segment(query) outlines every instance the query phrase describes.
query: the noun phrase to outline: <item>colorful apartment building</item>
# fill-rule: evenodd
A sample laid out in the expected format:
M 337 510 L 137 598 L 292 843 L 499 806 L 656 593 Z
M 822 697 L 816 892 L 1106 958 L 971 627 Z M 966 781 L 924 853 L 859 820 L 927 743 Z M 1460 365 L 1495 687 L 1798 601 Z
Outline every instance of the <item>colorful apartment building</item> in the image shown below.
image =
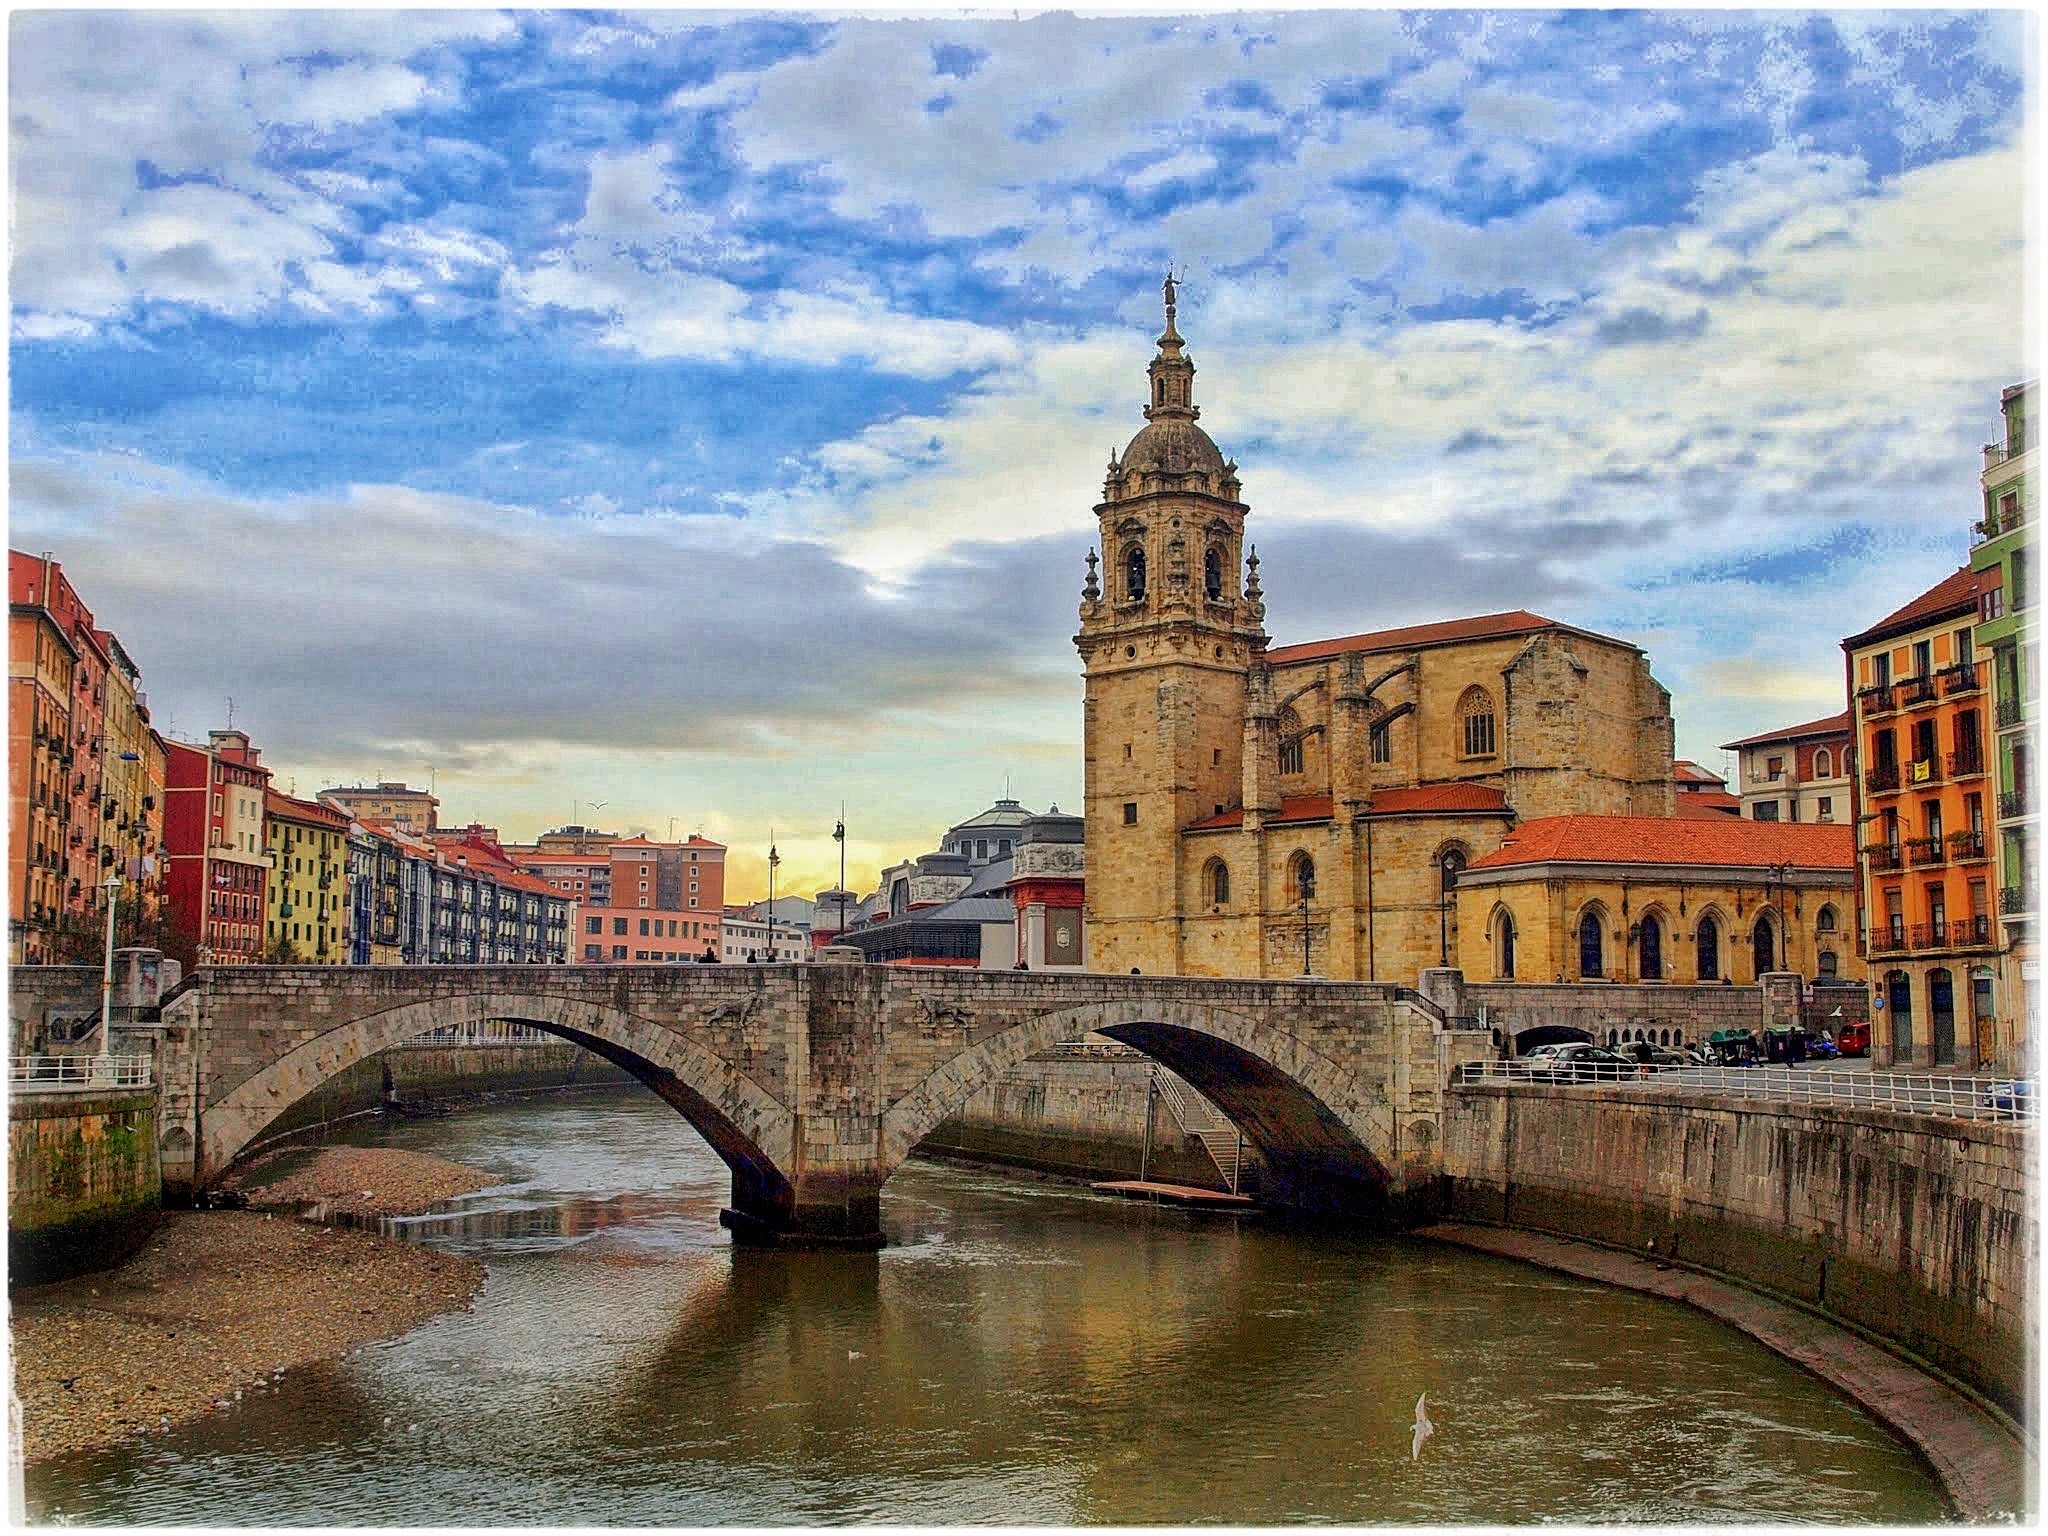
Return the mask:
M 2028 1002 L 2039 984 L 2034 925 L 2037 917 L 2039 808 L 2031 737 L 2039 691 L 2038 586 L 2032 535 L 2037 522 L 2038 483 L 2033 474 L 2037 380 L 2006 388 L 2001 399 L 2003 429 L 1999 441 L 1985 445 L 1981 480 L 1984 516 L 1976 526 L 1970 565 L 1980 583 L 1975 649 L 1990 662 L 1997 802 L 1995 875 L 1998 921 L 2003 941 L 1993 996 L 1998 1038 L 2011 1046 L 2002 1063 L 2018 1070 L 2029 1062 Z
M 439 801 L 431 792 L 412 788 L 402 782 L 386 781 L 372 786 L 339 786 L 319 791 L 316 798 L 353 818 L 388 823 L 414 835 L 425 835 L 436 830 Z
M 1851 799 L 1850 749 L 1852 741 L 1848 711 L 1723 744 L 1723 750 L 1738 754 L 1737 781 L 1743 814 L 1753 820 L 1847 824 Z
M 266 898 L 265 956 L 273 963 L 346 964 L 350 959 L 351 906 L 348 873 L 349 817 L 330 807 L 272 790 L 265 791 L 266 845 L 271 865 Z
M 177 741 L 168 743 L 164 822 L 167 863 L 165 894 L 175 934 L 166 948 L 197 965 L 253 963 L 263 958 L 269 862 L 265 831 L 265 796 L 271 774 L 243 731 L 215 730 L 204 747 Z
M 1860 863 L 1859 924 L 1873 983 L 1873 1062 L 1877 1065 L 1970 1067 L 2009 1060 L 2012 1041 L 1997 1031 L 1996 977 L 2000 935 L 1995 913 L 1992 818 L 1996 810 L 1987 727 L 1986 661 L 1976 651 L 1974 636 L 1984 582 L 1965 566 L 1868 629 L 1844 640 L 1857 771 L 1851 788 Z
M 160 823 L 151 782 L 152 750 L 149 716 L 138 669 L 113 633 L 100 628 L 56 560 L 10 550 L 10 778 L 14 803 L 10 863 L 13 959 L 86 961 L 97 957 L 104 932 L 101 915 L 109 881 L 120 882 L 121 924 L 129 935 L 154 918 L 159 890 Z
M 683 842 L 662 842 L 639 835 L 612 841 L 605 849 L 605 900 L 587 901 L 579 908 L 574 957 L 581 963 L 674 963 L 698 961 L 707 953 L 719 958 L 722 950 L 725 846 L 695 835 Z M 580 878 L 549 860 L 562 855 L 528 854 L 522 861 L 542 879 L 556 884 Z M 573 855 L 574 867 L 587 870 L 581 877 L 596 886 L 585 855 Z

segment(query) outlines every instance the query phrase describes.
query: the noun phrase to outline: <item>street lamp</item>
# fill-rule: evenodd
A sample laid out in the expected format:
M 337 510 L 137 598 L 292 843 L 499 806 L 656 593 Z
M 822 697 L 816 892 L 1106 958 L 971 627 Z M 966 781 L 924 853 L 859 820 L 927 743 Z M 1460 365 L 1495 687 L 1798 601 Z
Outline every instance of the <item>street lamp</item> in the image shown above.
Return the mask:
M 117 870 L 109 873 L 104 889 L 107 896 L 107 911 L 102 993 L 100 1058 L 103 1065 L 111 1055 L 111 1007 L 116 906 L 121 883 L 121 877 Z
M 768 855 L 768 897 L 766 930 L 768 954 L 767 961 L 771 964 L 775 958 L 773 927 L 775 894 L 775 875 L 780 861 L 773 839 L 773 833 L 771 828 L 771 844 Z
M 846 830 L 844 822 L 844 808 L 842 803 L 839 817 L 832 836 L 839 847 L 839 875 L 838 884 L 839 926 L 834 942 L 842 942 L 846 926 L 846 904 L 847 898 L 845 864 L 845 852 Z
M 1313 864 L 1304 859 L 1299 868 L 1299 892 L 1302 915 L 1303 955 L 1303 973 L 1305 977 L 1313 975 L 1311 960 L 1310 900 L 1314 890 Z

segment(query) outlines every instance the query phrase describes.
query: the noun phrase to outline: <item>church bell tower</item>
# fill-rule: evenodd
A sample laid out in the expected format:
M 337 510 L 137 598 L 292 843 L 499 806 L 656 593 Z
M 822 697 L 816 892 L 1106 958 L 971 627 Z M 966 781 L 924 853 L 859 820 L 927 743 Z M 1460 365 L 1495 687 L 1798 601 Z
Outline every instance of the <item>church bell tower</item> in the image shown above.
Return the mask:
M 1088 951 L 1091 970 L 1182 973 L 1180 913 L 1193 896 L 1183 864 L 1181 828 L 1239 802 L 1246 677 L 1267 646 L 1256 556 L 1244 546 L 1245 505 L 1235 463 L 1225 459 L 1199 424 L 1191 387 L 1195 369 L 1176 326 L 1176 282 L 1164 282 L 1165 324 L 1149 369 L 1145 425 L 1109 464 L 1097 515 L 1100 557 L 1091 549 L 1075 640 L 1084 664 Z

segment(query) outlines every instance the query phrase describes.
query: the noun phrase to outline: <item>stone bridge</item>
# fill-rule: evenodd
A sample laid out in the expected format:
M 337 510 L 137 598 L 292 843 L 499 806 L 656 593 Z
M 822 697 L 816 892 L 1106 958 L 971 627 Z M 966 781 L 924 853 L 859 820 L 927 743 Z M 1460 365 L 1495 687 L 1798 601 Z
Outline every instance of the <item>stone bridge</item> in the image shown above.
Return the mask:
M 1445 1085 L 1457 1062 L 1491 1054 L 1487 1035 L 1446 1029 L 1443 1015 L 1414 992 L 1384 984 L 1250 981 L 839 965 L 690 967 L 240 967 L 203 970 L 168 993 L 150 1030 L 159 1062 L 161 1153 L 167 1196 L 187 1198 L 219 1177 L 285 1108 L 349 1065 L 433 1028 L 503 1020 L 530 1025 L 581 1045 L 631 1072 L 688 1120 L 732 1169 L 731 1227 L 745 1239 L 879 1243 L 879 1189 L 922 1138 L 1003 1072 L 1052 1045 L 1097 1032 L 1145 1052 L 1186 1079 L 1230 1116 L 1266 1159 L 1265 1197 L 1274 1204 L 1396 1221 L 1432 1201 L 1436 1189 Z

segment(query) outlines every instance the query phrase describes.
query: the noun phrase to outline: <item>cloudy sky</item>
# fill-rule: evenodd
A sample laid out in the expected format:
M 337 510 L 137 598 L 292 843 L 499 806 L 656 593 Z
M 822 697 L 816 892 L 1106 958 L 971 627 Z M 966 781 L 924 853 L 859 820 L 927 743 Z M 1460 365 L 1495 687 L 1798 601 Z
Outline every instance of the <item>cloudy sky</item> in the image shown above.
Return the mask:
M 771 825 L 785 854 L 782 888 L 815 889 L 837 873 L 829 828 L 843 798 L 860 881 L 1000 795 L 1080 806 L 1080 683 L 1071 640 L 1104 462 L 1139 426 L 1164 267 L 1175 265 L 1205 427 L 1241 466 L 1276 644 L 1521 606 L 1639 642 L 1674 695 L 1680 753 L 1721 767 L 1718 742 L 1841 707 L 1839 641 L 1963 562 L 2000 388 L 2028 373 L 2024 190 L 2033 183 L 2028 20 L 2018 12 L 1323 12 L 912 20 L 774 13 L 15 12 L 11 19 L 11 543 L 54 553 L 142 665 L 158 724 L 190 738 L 234 715 L 298 791 L 383 777 L 435 782 L 449 817 L 525 838 L 571 818 L 729 842 L 740 895 L 755 894 Z

